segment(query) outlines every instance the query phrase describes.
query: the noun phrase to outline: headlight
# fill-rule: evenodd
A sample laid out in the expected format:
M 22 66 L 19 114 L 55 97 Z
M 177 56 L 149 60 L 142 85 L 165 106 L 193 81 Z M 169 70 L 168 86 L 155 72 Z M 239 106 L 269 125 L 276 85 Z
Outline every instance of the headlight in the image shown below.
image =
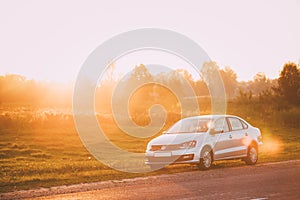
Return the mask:
M 195 147 L 197 143 L 197 141 L 196 140 L 192 140 L 192 141 L 185 142 L 179 145 L 179 148 L 182 149 L 188 149 L 195 148 Z

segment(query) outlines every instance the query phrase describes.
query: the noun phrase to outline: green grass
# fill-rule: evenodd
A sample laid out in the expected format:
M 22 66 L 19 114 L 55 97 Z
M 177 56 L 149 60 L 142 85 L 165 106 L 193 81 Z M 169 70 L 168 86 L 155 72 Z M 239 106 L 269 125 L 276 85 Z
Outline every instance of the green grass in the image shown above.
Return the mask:
M 72 122 L 68 118 L 65 124 L 61 116 L 58 120 L 52 115 L 53 121 L 49 121 L 42 126 L 37 126 L 37 122 L 27 119 L 25 124 L 18 122 L 18 126 L 14 126 L 14 120 L 6 122 L 10 125 L 5 128 L 1 125 L 0 132 L 0 192 L 6 192 L 16 190 L 30 189 L 42 187 L 46 187 L 107 180 L 128 178 L 158 174 L 163 174 L 197 170 L 197 166 L 189 165 L 172 165 L 155 172 L 138 174 L 120 172 L 109 168 L 92 157 L 82 144 Z M 259 163 L 297 159 L 300 159 L 300 128 L 275 123 L 271 120 L 260 120 L 258 113 L 249 109 L 248 113 L 246 107 L 243 112 L 231 106 L 228 110 L 230 114 L 237 114 L 261 129 L 265 145 L 264 152 L 260 154 Z M 126 136 L 115 126 L 106 122 L 103 126 L 106 132 L 115 134 L 108 134 L 109 139 L 114 142 L 123 149 L 134 152 L 144 152 L 147 143 L 150 139 L 139 140 Z M 243 166 L 243 162 L 235 160 L 236 161 L 219 161 L 213 168 L 229 167 L 234 166 Z M 34 124 L 28 124 L 29 121 Z

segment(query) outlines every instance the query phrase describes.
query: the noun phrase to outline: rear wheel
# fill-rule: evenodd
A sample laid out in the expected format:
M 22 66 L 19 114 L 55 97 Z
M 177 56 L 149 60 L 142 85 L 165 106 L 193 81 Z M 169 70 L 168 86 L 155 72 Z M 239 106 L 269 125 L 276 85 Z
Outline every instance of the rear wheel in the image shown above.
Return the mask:
M 256 163 L 258 159 L 258 152 L 256 147 L 254 146 L 249 146 L 247 154 L 247 156 L 244 160 L 246 164 L 251 165 L 257 164 Z
M 200 157 L 199 168 L 203 170 L 206 170 L 210 168 L 212 164 L 213 160 L 212 156 L 212 152 L 211 149 L 207 148 L 203 150 Z

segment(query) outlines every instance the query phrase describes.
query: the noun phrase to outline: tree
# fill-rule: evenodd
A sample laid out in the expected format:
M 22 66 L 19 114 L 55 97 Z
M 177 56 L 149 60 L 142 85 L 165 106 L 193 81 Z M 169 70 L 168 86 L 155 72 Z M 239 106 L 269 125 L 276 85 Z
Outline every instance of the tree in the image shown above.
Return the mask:
M 269 89 L 273 86 L 272 80 L 268 79 L 266 76 L 263 72 L 259 72 L 253 77 L 253 81 L 249 81 L 248 84 L 248 89 L 252 91 L 254 95 L 258 95 L 265 91 Z
M 145 83 L 151 81 L 153 79 L 152 76 L 148 70 L 145 65 L 141 64 L 139 66 L 135 66 L 135 67 L 132 74 L 131 75 L 131 80 L 139 83 Z
M 294 104 L 300 104 L 300 70 L 298 66 L 294 63 L 290 62 L 285 64 L 281 72 L 280 71 L 280 76 L 278 80 L 278 86 L 277 90 L 279 94 L 283 96 L 287 101 L 288 102 Z
M 146 66 L 142 64 L 141 64 L 137 66 L 136 65 L 132 72 L 129 76 L 128 79 L 127 78 L 123 84 L 119 82 L 117 87 L 114 93 L 118 95 L 120 99 L 120 101 L 124 101 L 124 102 L 129 100 L 134 93 L 135 95 L 135 101 L 131 103 L 133 103 L 137 105 L 142 105 L 143 103 L 144 102 L 149 100 L 149 95 L 150 97 L 151 90 L 139 90 L 143 92 L 137 92 L 139 93 L 135 94 L 137 91 L 153 81 L 153 77 Z M 124 107 L 120 107 L 120 109 L 124 109 Z M 118 104 L 121 105 L 123 104 Z
M 222 76 L 223 81 L 226 91 L 226 92 L 228 98 L 232 98 L 236 95 L 238 82 L 237 79 L 237 75 L 231 68 L 227 66 L 224 70 L 220 70 L 221 78 Z

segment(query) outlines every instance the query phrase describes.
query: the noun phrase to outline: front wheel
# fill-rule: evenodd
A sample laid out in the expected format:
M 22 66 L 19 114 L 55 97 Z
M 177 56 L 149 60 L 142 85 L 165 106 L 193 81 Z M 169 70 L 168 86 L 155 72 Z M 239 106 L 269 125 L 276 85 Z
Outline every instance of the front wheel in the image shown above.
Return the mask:
M 212 152 L 211 150 L 207 148 L 208 149 L 204 149 L 201 154 L 199 165 L 199 168 L 203 170 L 206 170 L 210 168 L 212 164 L 213 160 L 212 156 Z
M 244 160 L 246 164 L 251 165 L 257 164 L 256 163 L 258 159 L 258 155 L 257 148 L 253 147 L 255 146 L 250 146 L 248 149 L 247 156 Z

